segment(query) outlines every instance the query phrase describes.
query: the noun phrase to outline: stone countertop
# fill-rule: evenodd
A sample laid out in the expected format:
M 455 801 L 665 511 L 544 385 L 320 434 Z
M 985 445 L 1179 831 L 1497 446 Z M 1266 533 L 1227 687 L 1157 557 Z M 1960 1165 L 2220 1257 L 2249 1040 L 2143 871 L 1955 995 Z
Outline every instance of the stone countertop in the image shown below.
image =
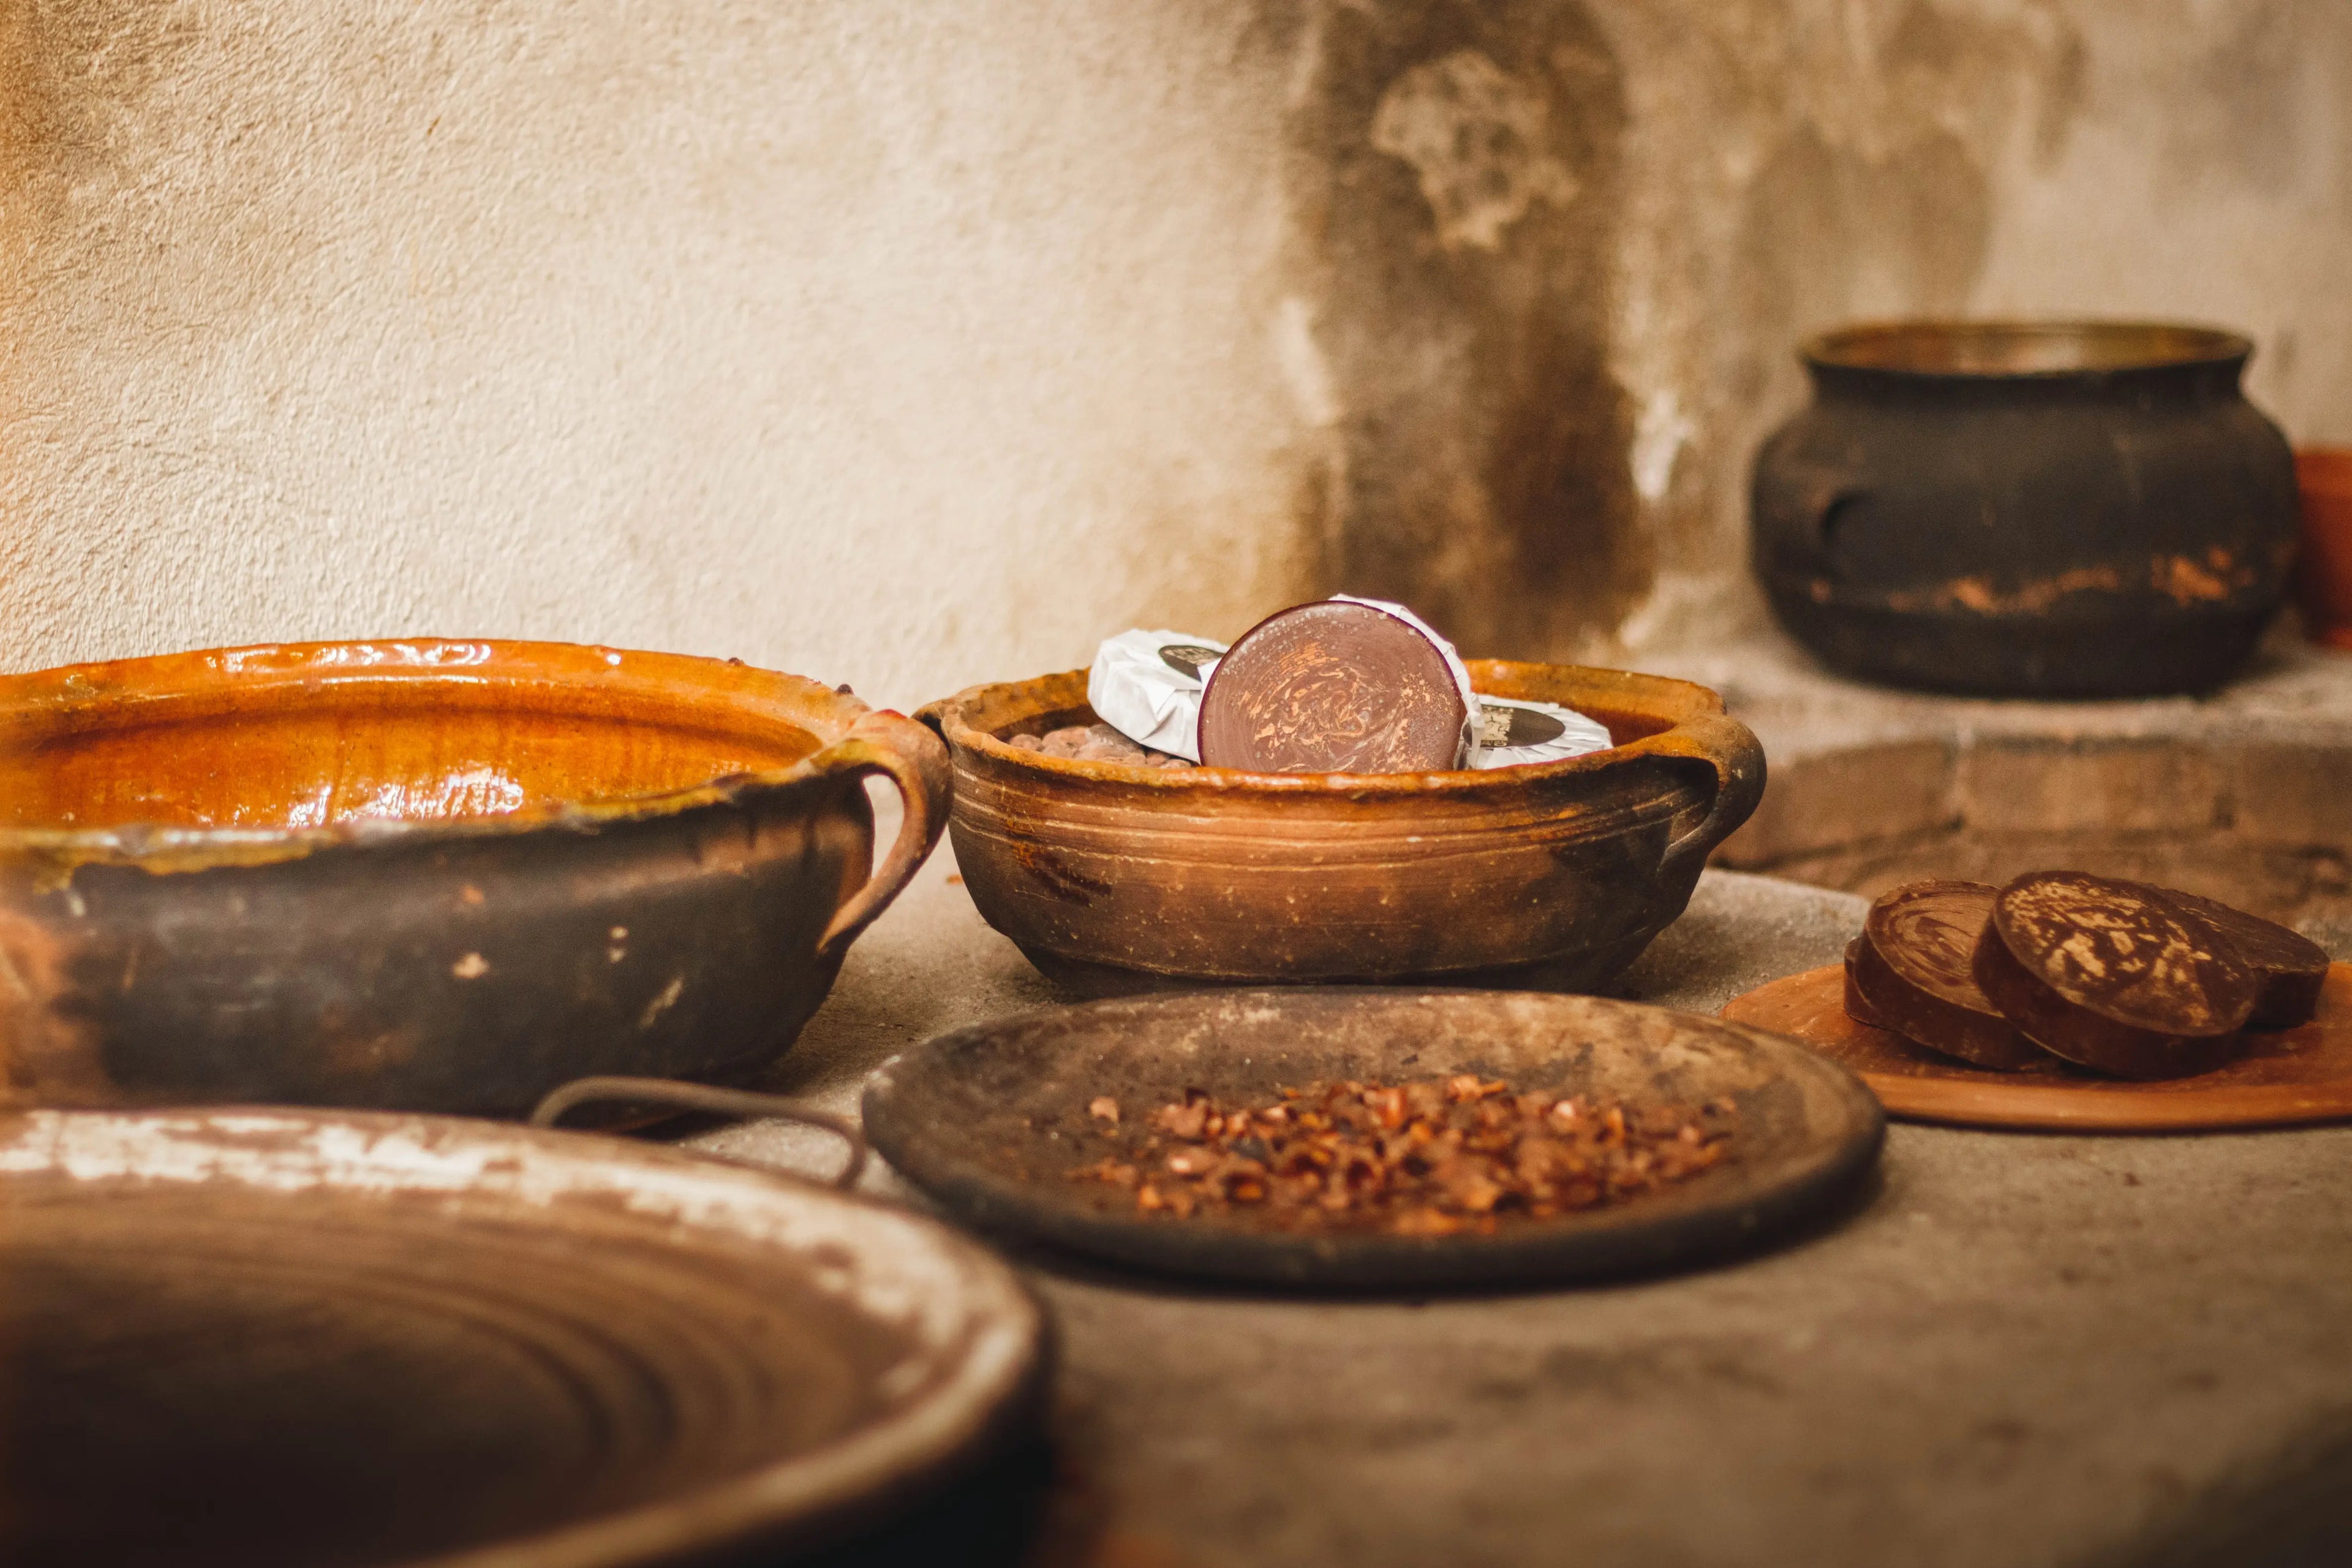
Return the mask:
M 2272 630 L 2238 679 L 2214 692 L 2193 696 L 2106 701 L 2044 701 L 2011 699 L 1967 699 L 1910 692 L 1853 680 L 1832 673 L 1776 626 L 1719 647 L 1645 657 L 1642 668 L 1705 684 L 1722 694 L 1729 710 L 1757 731 L 1774 763 L 1875 743 L 1919 738 L 2041 737 L 2054 740 L 2255 741 L 2272 738 L 2339 745 L 2352 744 L 2352 653 L 2313 645 L 2284 616 Z
M 1659 658 L 1658 668 L 1721 690 L 1730 711 L 1757 732 L 1769 758 L 1769 785 L 1755 815 L 1717 851 L 1716 864 L 1870 893 L 1928 874 L 2001 882 L 2021 870 L 2055 864 L 2150 879 L 2213 894 L 2293 923 L 2352 923 L 2352 654 L 2314 647 L 2283 623 L 2238 681 L 2210 694 L 2142 701 L 2074 702 L 1958 699 L 1873 688 L 1831 676 L 1786 637 L 1766 631 L 1731 648 Z
M 1423 1300 L 1299 1300 L 1204 1289 L 1043 1257 L 1021 1261 L 1060 1326 L 1060 1360 L 1047 1424 L 1057 1477 L 1034 1562 L 1159 1565 L 1708 1564 L 2001 1565 L 2332 1562 L 2352 1555 L 2352 1531 L 2334 1500 L 2352 1474 L 2352 1128 L 2170 1137 L 2007 1135 L 1895 1124 L 1877 1191 L 1856 1213 L 1773 1254 L 1686 1276 L 1603 1287 Z M 852 952 L 834 995 L 777 1070 L 772 1086 L 851 1110 L 866 1074 L 895 1051 L 945 1027 L 1063 999 L 972 909 L 944 851 Z M 1776 974 L 1835 961 L 1863 912 L 1861 900 L 1760 878 L 1709 872 L 1688 912 L 1628 976 L 1634 994 L 1701 1011 Z M 692 1145 L 814 1172 L 838 1158 L 821 1134 L 763 1122 L 697 1135 Z M 918 1202 L 884 1170 L 875 1190 Z

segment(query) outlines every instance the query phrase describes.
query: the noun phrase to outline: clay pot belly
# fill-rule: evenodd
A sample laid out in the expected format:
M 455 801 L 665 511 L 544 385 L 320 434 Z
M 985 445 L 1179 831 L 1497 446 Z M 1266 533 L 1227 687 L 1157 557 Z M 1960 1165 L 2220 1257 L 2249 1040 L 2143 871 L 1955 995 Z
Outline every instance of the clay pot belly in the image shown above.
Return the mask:
M 1920 688 L 1990 695 L 2109 697 L 2193 690 L 2225 680 L 2245 658 L 2282 599 L 2296 536 L 2294 463 L 2284 437 L 2239 390 L 2250 343 L 2223 333 L 2159 326 L 1910 323 L 1832 332 L 1806 346 L 1817 399 L 1770 438 L 1758 458 L 1753 489 L 1753 566 L 1783 625 L 1834 668 L 1861 678 Z

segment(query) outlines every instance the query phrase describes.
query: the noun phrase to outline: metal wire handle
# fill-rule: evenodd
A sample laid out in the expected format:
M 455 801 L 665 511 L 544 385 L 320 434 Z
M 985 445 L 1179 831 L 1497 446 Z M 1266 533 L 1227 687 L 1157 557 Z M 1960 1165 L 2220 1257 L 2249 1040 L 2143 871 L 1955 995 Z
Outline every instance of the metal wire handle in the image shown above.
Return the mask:
M 768 1117 L 798 1122 L 835 1133 L 849 1146 L 848 1159 L 830 1184 L 844 1191 L 854 1189 L 868 1162 L 868 1146 L 859 1125 L 852 1120 L 787 1097 L 664 1079 L 597 1075 L 563 1083 L 542 1099 L 527 1120 L 531 1127 L 552 1128 L 565 1112 L 583 1104 L 612 1101 L 647 1102 L 685 1110 L 742 1117 Z M 730 1160 L 733 1163 L 772 1169 L 751 1162 Z

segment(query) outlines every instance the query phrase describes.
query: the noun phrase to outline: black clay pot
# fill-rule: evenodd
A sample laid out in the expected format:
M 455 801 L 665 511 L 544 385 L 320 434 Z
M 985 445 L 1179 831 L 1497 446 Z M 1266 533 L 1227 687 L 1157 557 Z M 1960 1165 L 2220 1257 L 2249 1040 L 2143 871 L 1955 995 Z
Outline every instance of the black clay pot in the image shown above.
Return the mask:
M 2230 333 L 2158 324 L 1911 322 L 1843 329 L 1804 345 L 1816 400 L 1769 439 L 1758 459 L 1752 491 L 1754 568 L 1783 625 L 1832 667 L 1864 679 L 1958 693 L 2052 697 L 2117 697 L 2196 690 L 2225 680 L 2245 658 L 2282 600 L 2296 540 L 2296 488 L 2291 451 L 2280 432 L 2243 397 L 2239 380 L 2252 345 Z

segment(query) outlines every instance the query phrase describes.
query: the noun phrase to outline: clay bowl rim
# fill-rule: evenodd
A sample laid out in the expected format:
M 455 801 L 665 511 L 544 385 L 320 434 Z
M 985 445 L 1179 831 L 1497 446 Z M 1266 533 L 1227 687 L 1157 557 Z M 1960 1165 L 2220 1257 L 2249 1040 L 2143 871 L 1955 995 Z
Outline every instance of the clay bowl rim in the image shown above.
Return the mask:
M 962 1281 L 961 1342 L 930 1351 L 951 1373 L 926 1400 L 818 1447 L 612 1511 L 400 1560 L 393 1568 L 604 1568 L 661 1563 L 781 1536 L 795 1552 L 856 1530 L 875 1507 L 922 1492 L 992 1447 L 1034 1401 L 1053 1363 L 1052 1321 L 1035 1292 L 999 1253 L 953 1226 L 908 1206 L 765 1167 L 589 1131 L 532 1128 L 459 1115 L 325 1107 L 221 1104 L 160 1108 L 14 1108 L 0 1115 L 0 1154 L 10 1145 L 37 1145 L 43 1161 L 14 1174 L 37 1180 L 76 1163 L 77 1185 L 233 1183 L 254 1203 L 322 1192 L 364 1215 L 385 1194 L 444 1192 L 562 1226 L 564 1204 L 608 1201 L 655 1233 L 688 1232 L 687 1247 L 722 1235 L 806 1260 L 819 1249 L 793 1238 L 793 1215 L 843 1215 L 847 1247 L 868 1258 L 896 1243 L 921 1247 Z M 208 1152 L 217 1168 L 171 1161 L 175 1141 Z
M 74 664 L 0 676 L 0 725 L 44 709 L 67 710 L 114 694 L 90 684 L 100 671 L 111 678 L 128 713 L 145 701 L 163 703 L 194 693 L 208 671 L 230 684 L 254 666 L 257 687 L 301 685 L 340 670 L 351 684 L 411 679 L 425 682 L 481 665 L 513 667 L 550 687 L 578 686 L 583 676 L 632 669 L 642 679 L 719 690 L 776 683 L 771 696 L 807 697 L 838 713 L 842 731 L 789 767 L 729 774 L 683 788 L 543 802 L 509 813 L 437 818 L 356 818 L 309 826 L 189 826 L 133 823 L 91 827 L 0 826 L 0 858 L 47 857 L 73 865 L 96 862 L 173 869 L 268 863 L 337 846 L 411 845 L 518 836 L 551 826 L 608 826 L 661 818 L 849 769 L 855 762 L 844 750 L 864 721 L 877 716 L 908 721 L 814 679 L 730 659 L 565 642 L 492 638 L 396 637 L 244 645 Z M 159 675 L 170 678 L 142 691 L 120 689 L 130 681 Z M 120 724 L 111 714 L 97 729 Z
M 1666 700 L 1675 721 L 1664 729 L 1576 757 L 1498 769 L 1461 769 L 1391 773 L 1265 773 L 1204 766 L 1171 770 L 1140 763 L 1055 757 L 1013 746 L 969 722 L 964 713 L 982 700 L 1057 680 L 1084 679 L 1084 668 L 973 686 L 919 709 L 916 718 L 937 728 L 949 743 L 1055 778 L 1128 784 L 1173 792 L 1403 799 L 1479 795 L 1530 783 L 1603 771 L 1638 756 L 1658 756 L 1679 761 L 1706 761 L 1706 752 L 1686 746 L 1707 720 L 1730 723 L 1719 694 L 1704 686 L 1675 678 L 1599 667 L 1497 659 L 1466 659 L 1475 691 L 1492 696 L 1486 679 L 1509 672 L 1560 672 L 1625 683 L 1631 690 Z M 1606 712 L 1612 705 L 1595 701 Z
M 2007 382 L 2046 383 L 2124 374 L 2241 364 L 2256 351 L 2252 339 L 2227 329 L 2186 322 L 2085 318 L 1904 318 L 1854 322 L 1811 335 L 1800 343 L 1799 356 L 1809 368 L 1918 380 L 1986 384 Z M 2106 352 L 2084 355 L 2064 363 L 1976 362 L 1950 351 L 1971 348 L 1996 351 L 2003 344 L 2102 345 Z M 1926 352 L 1940 346 L 1947 352 L 1940 359 Z

